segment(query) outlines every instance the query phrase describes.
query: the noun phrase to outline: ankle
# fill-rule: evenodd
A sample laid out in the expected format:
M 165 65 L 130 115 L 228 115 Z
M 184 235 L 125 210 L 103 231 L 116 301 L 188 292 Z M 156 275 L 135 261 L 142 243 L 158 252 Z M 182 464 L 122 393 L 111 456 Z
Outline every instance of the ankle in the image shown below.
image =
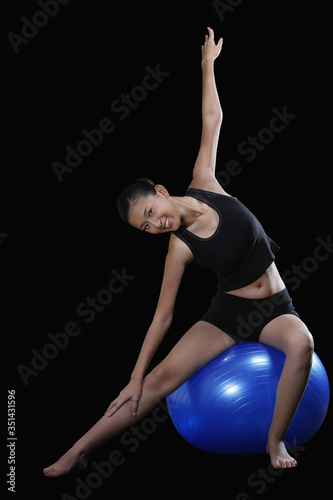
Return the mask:
M 284 436 L 279 435 L 281 434 L 272 433 L 274 432 L 269 432 L 268 437 L 268 443 L 274 443 L 283 442 L 284 440 Z
M 87 457 L 91 454 L 93 450 L 86 444 L 80 443 L 80 441 L 79 441 L 73 445 L 71 449 L 72 452 L 76 454 L 78 458 L 83 459 Z

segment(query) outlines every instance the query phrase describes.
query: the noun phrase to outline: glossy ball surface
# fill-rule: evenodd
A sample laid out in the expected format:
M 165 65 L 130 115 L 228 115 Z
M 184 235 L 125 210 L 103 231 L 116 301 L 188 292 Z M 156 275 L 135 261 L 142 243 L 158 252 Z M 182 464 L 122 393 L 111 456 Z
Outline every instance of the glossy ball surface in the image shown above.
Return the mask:
M 253 342 L 240 342 L 227 350 L 202 368 L 174 392 L 167 397 L 167 404 L 173 424 L 184 439 L 194 446 L 205 451 L 222 454 L 259 454 L 266 453 L 267 437 L 274 409 L 277 388 L 285 360 L 285 354 L 261 343 Z M 285 441 L 288 448 L 304 445 L 317 431 L 325 418 L 329 402 L 329 384 L 326 372 L 318 356 L 314 353 L 312 367 L 309 382 L 295 416 L 288 430 Z

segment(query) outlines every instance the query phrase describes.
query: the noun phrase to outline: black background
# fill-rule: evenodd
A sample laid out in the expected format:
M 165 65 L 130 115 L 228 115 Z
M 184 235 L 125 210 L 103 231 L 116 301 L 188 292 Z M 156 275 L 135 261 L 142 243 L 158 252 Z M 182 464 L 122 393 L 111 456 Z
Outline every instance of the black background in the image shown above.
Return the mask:
M 109 404 L 127 382 L 156 305 L 169 237 L 154 237 L 134 231 L 119 220 L 114 203 L 121 188 L 142 174 L 164 184 L 173 195 L 182 195 L 189 184 L 200 141 L 201 83 L 200 52 L 207 26 L 215 28 L 216 38 L 224 36 L 223 52 L 215 64 L 216 79 L 224 114 L 216 171 L 223 171 L 228 161 L 237 159 L 243 171 L 232 178 L 226 189 L 249 207 L 259 218 L 269 235 L 281 246 L 276 262 L 282 274 L 312 256 L 319 236 L 325 240 L 331 232 L 330 199 L 329 127 L 332 114 L 327 101 L 327 39 L 324 8 L 298 1 L 287 3 L 243 0 L 219 17 L 212 1 L 180 2 L 124 2 L 119 5 L 103 1 L 81 2 L 73 0 L 59 7 L 59 12 L 15 53 L 7 35 L 10 31 L 21 36 L 24 15 L 29 21 L 41 8 L 36 1 L 8 1 L 3 30 L 3 126 L 0 245 L 4 344 L 2 355 L 7 388 L 16 390 L 16 498 L 37 498 L 60 499 L 64 492 L 75 497 L 76 478 L 86 479 L 93 469 L 56 480 L 44 478 L 42 468 L 53 462 L 101 416 Z M 244 490 L 250 498 L 302 498 L 311 488 L 330 492 L 331 482 L 327 457 L 330 453 L 328 415 L 320 430 L 298 455 L 299 467 L 263 482 L 263 492 L 247 483 L 249 477 L 268 467 L 268 456 L 213 456 L 190 447 L 177 433 L 168 417 L 133 453 L 117 439 L 102 447 L 93 458 L 98 462 L 106 459 L 112 450 L 120 450 L 126 460 L 89 497 L 102 499 L 122 494 L 158 498 L 165 495 L 191 495 L 203 490 L 207 496 L 235 499 Z M 296 308 L 315 336 L 316 351 L 329 373 L 330 363 L 328 341 L 331 329 L 330 258 L 301 281 L 292 294 Z M 162 359 L 178 339 L 204 313 L 216 288 L 213 276 L 191 265 L 181 285 L 173 324 L 152 365 Z M 74 148 L 83 138 L 82 129 L 93 130 L 103 118 L 111 118 L 116 127 L 71 173 L 65 173 L 60 184 L 51 165 L 55 161 L 65 163 L 66 145 Z M 82 331 L 36 375 L 30 375 L 26 387 L 16 369 L 19 364 L 30 366 L 32 348 L 40 352 L 49 341 L 47 334 L 61 332 L 68 321 L 77 321 Z M 126 273 L 136 277 L 88 324 L 76 312 L 77 305 L 107 286 L 113 268 L 119 272 L 125 267 Z M 289 113 L 297 115 L 251 162 L 238 151 L 239 144 L 269 125 L 275 108 L 281 111 L 286 106 Z M 147 66 L 153 67 L 170 74 L 124 119 L 110 110 L 110 104 L 129 92 L 143 81 Z

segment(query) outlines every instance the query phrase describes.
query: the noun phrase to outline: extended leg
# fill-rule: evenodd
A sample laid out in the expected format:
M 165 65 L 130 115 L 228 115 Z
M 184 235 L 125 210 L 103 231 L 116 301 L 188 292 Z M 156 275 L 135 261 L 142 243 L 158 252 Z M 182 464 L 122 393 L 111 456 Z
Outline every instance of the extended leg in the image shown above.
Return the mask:
M 286 359 L 282 374 L 279 383 L 277 391 L 275 407 L 268 438 L 267 450 L 271 457 L 272 466 L 277 469 L 296 466 L 296 461 L 290 456 L 285 447 L 284 440 L 286 433 L 295 414 L 304 392 L 310 375 L 314 345 L 312 337 L 305 325 L 300 319 L 292 315 L 283 315 L 271 321 L 263 330 L 260 337 L 260 341 L 286 353 Z
M 125 404 L 111 417 L 104 416 L 83 436 L 76 442 L 72 448 L 55 463 L 44 470 L 44 474 L 50 477 L 54 477 L 68 473 L 75 466 L 81 468 L 86 466 L 88 455 L 100 445 L 140 420 L 164 397 L 172 392 L 199 369 L 235 343 L 231 338 L 216 327 L 206 322 L 199 321 L 183 336 L 165 359 L 144 379 L 141 397 L 136 418 L 132 415 L 131 402 Z

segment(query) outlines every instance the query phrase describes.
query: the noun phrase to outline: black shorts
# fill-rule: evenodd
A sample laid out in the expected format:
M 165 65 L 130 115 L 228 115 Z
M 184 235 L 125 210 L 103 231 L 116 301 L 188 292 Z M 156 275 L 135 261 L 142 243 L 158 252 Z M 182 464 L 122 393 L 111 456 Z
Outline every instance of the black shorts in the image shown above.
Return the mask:
M 231 337 L 237 342 L 248 340 L 253 341 L 259 341 L 260 334 L 263 329 L 272 319 L 285 314 L 291 314 L 299 317 L 293 306 L 292 301 L 286 288 L 279 292 L 269 297 L 261 299 L 249 299 L 236 296 L 223 292 L 218 292 L 213 300 L 210 308 L 201 319 L 216 326 Z

